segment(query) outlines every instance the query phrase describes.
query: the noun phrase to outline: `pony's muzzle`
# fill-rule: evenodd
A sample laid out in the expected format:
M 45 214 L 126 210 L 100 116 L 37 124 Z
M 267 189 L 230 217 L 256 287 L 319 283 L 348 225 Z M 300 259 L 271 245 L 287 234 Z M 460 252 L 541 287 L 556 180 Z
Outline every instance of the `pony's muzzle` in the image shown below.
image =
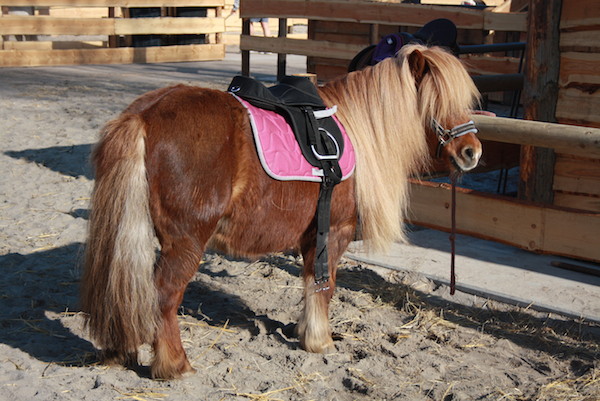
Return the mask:
M 460 154 L 456 155 L 454 158 L 455 165 L 463 172 L 465 172 L 473 169 L 477 166 L 482 154 L 481 147 L 471 146 L 473 145 L 467 145 L 460 150 Z

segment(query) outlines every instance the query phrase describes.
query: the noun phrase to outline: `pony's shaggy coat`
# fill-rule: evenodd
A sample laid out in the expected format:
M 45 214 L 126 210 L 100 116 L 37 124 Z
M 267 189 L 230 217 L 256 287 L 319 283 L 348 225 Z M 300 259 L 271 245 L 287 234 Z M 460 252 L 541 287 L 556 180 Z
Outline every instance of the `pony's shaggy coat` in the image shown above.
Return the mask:
M 338 115 L 353 142 L 358 157 L 355 176 L 337 185 L 333 191 L 329 245 L 330 289 L 315 293 L 314 272 L 316 226 L 315 214 L 319 183 L 272 181 L 260 167 L 245 109 L 228 93 L 181 85 L 155 90 L 140 97 L 104 129 L 92 156 L 96 175 L 81 291 L 82 308 L 86 313 L 90 334 L 108 362 L 135 363 L 139 346 L 149 342 L 153 347 L 152 377 L 170 379 L 193 370 L 186 358 L 179 335 L 177 312 L 188 282 L 193 276 L 207 246 L 235 255 L 252 256 L 293 248 L 301 250 L 304 261 L 305 300 L 296 330 L 303 348 L 320 353 L 332 345 L 328 319 L 328 305 L 334 290 L 337 263 L 353 236 L 358 214 L 362 223 L 362 233 L 375 249 L 383 249 L 392 241 L 403 238 L 402 220 L 407 207 L 407 178 L 425 168 L 437 141 L 426 133 L 432 116 L 447 127 L 470 120 L 467 113 L 476 96 L 474 85 L 457 59 L 440 49 L 406 45 L 398 56 L 325 85 L 320 91 L 327 106 L 338 105 Z M 480 144 L 472 133 L 455 140 L 445 148 L 445 158 L 471 167 L 479 157 L 463 160 L 465 155 L 480 153 Z M 155 261 L 155 235 L 160 242 L 160 257 Z

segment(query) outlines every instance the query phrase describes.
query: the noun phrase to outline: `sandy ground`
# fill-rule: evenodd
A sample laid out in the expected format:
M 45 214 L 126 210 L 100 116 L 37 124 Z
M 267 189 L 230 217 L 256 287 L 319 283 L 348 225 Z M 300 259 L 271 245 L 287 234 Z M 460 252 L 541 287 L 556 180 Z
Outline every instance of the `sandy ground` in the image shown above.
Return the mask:
M 0 342 L 0 400 L 368 400 L 600 400 L 599 327 L 593 323 L 521 309 L 464 294 L 448 297 L 448 289 L 415 274 L 392 271 L 344 259 L 339 276 L 339 288 L 332 303 L 331 316 L 337 352 L 325 355 L 309 354 L 300 349 L 290 330 L 299 315 L 301 299 L 300 259 L 277 253 L 252 262 L 208 253 L 188 290 L 181 308 L 180 323 L 185 348 L 198 374 L 167 383 L 148 379 L 149 348 L 142 348 L 142 368 L 130 370 L 99 365 L 78 313 L 78 277 L 93 178 L 87 160 L 99 128 L 143 92 L 175 82 L 186 82 L 224 89 L 231 78 L 218 63 L 188 63 L 167 65 L 9 69 L 0 70 Z

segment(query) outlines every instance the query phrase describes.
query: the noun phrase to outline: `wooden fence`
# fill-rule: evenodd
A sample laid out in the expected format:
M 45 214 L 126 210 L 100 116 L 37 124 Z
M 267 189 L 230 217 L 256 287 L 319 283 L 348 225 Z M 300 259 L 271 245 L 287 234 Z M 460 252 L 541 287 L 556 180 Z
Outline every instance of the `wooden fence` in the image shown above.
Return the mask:
M 240 48 L 244 53 L 251 50 L 277 53 L 281 55 L 279 70 L 284 76 L 285 64 L 285 54 L 299 54 L 318 59 L 309 63 L 308 72 L 316 73 L 319 79 L 327 80 L 344 73 L 350 60 L 361 50 L 369 44 L 377 43 L 383 34 L 397 32 L 399 27 L 419 27 L 436 18 L 447 18 L 453 21 L 460 30 L 504 32 L 525 32 L 527 28 L 527 13 L 519 12 L 496 12 L 485 10 L 434 5 L 376 2 L 360 0 L 327 0 L 313 1 L 291 0 L 241 0 L 241 18 L 270 17 L 282 19 L 291 18 L 307 18 L 309 22 L 309 31 L 308 40 L 286 38 L 285 31 L 275 38 L 267 38 L 243 34 L 240 41 Z M 514 73 L 518 71 L 519 59 L 515 57 L 482 55 L 465 55 L 471 74 Z M 249 57 L 242 67 L 243 71 L 249 71 Z
M 528 199 L 518 199 L 459 188 L 457 196 L 457 219 L 459 232 L 516 246 L 530 251 L 560 255 L 600 262 L 600 173 L 600 129 L 518 120 L 475 116 L 481 138 L 496 142 L 515 144 L 530 148 L 551 150 L 560 156 L 532 169 L 528 160 L 521 163 L 521 180 L 535 178 L 523 175 L 523 171 L 550 175 L 550 185 L 545 191 L 560 193 L 555 202 L 543 203 Z M 250 36 L 247 29 L 243 32 L 240 43 L 243 57 L 242 72 L 250 73 L 249 50 L 278 52 L 278 75 L 285 75 L 285 54 L 298 54 L 323 60 L 308 66 L 309 72 L 317 73 L 319 80 L 327 80 L 346 71 L 348 61 L 369 44 L 376 43 L 387 30 L 398 31 L 398 27 L 418 27 L 435 18 L 449 18 L 459 29 L 482 33 L 501 32 L 531 39 L 544 30 L 530 32 L 531 17 L 522 12 L 498 12 L 465 8 L 361 1 L 293 0 L 242 0 L 241 18 L 262 17 L 285 18 L 309 18 L 309 34 L 307 40 L 285 38 L 285 31 L 276 38 Z M 560 30 L 561 54 L 555 59 L 544 58 L 545 51 L 540 48 L 551 43 L 530 43 L 525 53 L 538 64 L 529 64 L 529 85 L 538 71 L 545 71 L 538 85 L 552 85 L 551 67 L 561 64 L 559 99 L 541 99 L 557 105 L 556 118 L 568 123 L 568 116 L 575 117 L 578 124 L 596 126 L 598 112 L 592 112 L 600 94 L 596 89 L 600 72 L 598 65 L 598 0 L 592 0 L 581 8 L 577 0 L 562 0 L 563 9 Z M 415 181 L 411 185 L 412 223 L 449 231 L 450 219 L 450 191 L 448 185 Z M 513 74 L 518 71 L 520 62 L 515 56 L 491 54 L 466 56 L 471 75 L 488 74 Z M 541 88 L 530 87 L 527 108 L 539 106 Z M 553 1 L 531 0 L 529 6 L 535 5 L 538 12 Z M 537 21 L 559 24 L 559 20 L 545 22 L 543 14 Z M 554 115 L 540 118 L 556 121 Z M 559 38 L 551 37 L 551 41 L 558 44 Z M 528 5 L 523 1 L 512 1 L 521 5 Z M 578 96 L 574 103 L 568 98 Z
M 138 63 L 213 60 L 224 59 L 226 46 L 222 43 L 222 34 L 225 30 L 225 20 L 221 14 L 226 0 L 30 0 L 2 0 L 3 13 L 0 19 L 0 33 L 4 38 L 0 43 L 0 66 L 25 66 L 89 64 Z M 135 35 L 191 35 L 209 38 L 200 44 L 178 44 L 166 46 L 131 46 L 130 38 Z M 145 8 L 149 7 L 159 8 L 161 13 L 159 18 L 124 18 L 115 16 L 123 9 L 125 14 L 133 8 Z M 172 11 L 181 7 L 201 7 L 207 10 L 207 17 L 174 17 Z M 11 7 L 36 7 L 36 15 L 10 15 Z M 76 12 L 71 16 L 52 16 L 52 11 L 61 8 L 86 9 L 88 12 Z M 103 12 L 89 12 L 90 7 Z M 21 40 L 4 40 L 13 38 Z

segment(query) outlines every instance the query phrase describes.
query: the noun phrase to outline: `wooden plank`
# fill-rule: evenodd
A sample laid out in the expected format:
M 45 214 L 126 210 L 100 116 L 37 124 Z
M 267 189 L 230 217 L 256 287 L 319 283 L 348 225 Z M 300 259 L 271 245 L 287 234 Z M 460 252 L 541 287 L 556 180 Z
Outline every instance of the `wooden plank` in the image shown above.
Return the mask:
M 213 7 L 225 5 L 225 0 L 2 0 L 2 6 L 34 6 L 38 7 L 51 6 L 90 7 Z
M 542 252 L 588 260 L 596 262 L 600 262 L 600 246 L 598 246 L 598 239 L 600 235 L 600 213 L 581 213 L 562 210 L 558 208 L 544 208 L 545 216 L 545 229 L 544 244 L 542 248 Z
M 245 18 L 258 17 L 288 18 L 293 17 L 319 20 L 357 22 L 389 25 L 420 26 L 436 18 L 447 18 L 453 21 L 458 28 L 471 29 L 492 29 L 503 30 L 507 28 L 512 31 L 526 31 L 527 27 L 525 13 L 518 13 L 487 15 L 483 11 L 461 7 L 453 7 L 392 3 L 382 3 L 363 1 L 335 1 L 273 0 L 245 0 L 240 8 L 241 16 Z
M 499 74 L 512 74 L 518 72 L 519 60 L 514 57 L 497 57 L 481 55 L 475 55 L 472 54 L 468 55 L 461 55 L 461 59 L 464 63 L 470 73 L 476 75 Z
M 600 54 L 595 53 L 573 52 L 563 52 L 560 56 L 560 71 L 559 82 L 562 87 L 568 87 L 574 83 L 581 88 L 581 84 L 585 83 L 600 84 L 599 65 L 600 67 Z M 591 91 L 595 91 L 595 89 L 591 87 Z
M 561 13 L 560 30 L 579 29 L 590 27 L 596 27 L 600 26 L 600 0 L 587 0 L 583 1 L 579 0 L 563 0 L 563 4 Z
M 464 1 L 465 0 L 420 0 L 421 5 L 422 4 L 426 4 L 447 5 L 462 5 Z M 487 7 L 496 6 L 502 4 L 506 0 L 486 0 L 485 3 Z
M 246 35 L 242 35 L 240 39 L 240 50 L 250 50 L 279 53 L 294 54 L 310 56 L 321 56 L 326 53 L 329 58 L 345 59 L 349 60 L 359 51 L 365 46 L 359 45 L 345 44 L 323 41 L 318 41 L 272 37 L 262 37 Z
M 68 18 L 104 18 L 109 17 L 108 12 L 108 7 L 53 7 L 49 9 L 49 15 L 53 17 Z
M 509 244 L 533 251 L 538 250 L 543 238 L 542 231 L 542 212 L 537 208 L 526 207 L 522 208 L 515 207 L 516 203 L 509 198 L 489 196 L 485 194 L 457 187 L 456 196 L 456 222 L 457 232 Z M 418 184 L 412 181 L 410 191 L 410 210 L 409 219 L 411 223 L 448 231 L 450 227 L 451 220 L 450 209 L 451 195 L 448 184 L 441 184 L 426 182 Z
M 506 197 L 496 196 L 457 187 L 456 215 L 458 232 L 476 237 L 508 244 L 531 251 L 566 256 L 598 262 L 600 258 L 600 248 L 597 241 L 600 231 L 600 213 L 583 213 L 572 210 L 519 201 Z M 447 231 L 450 229 L 450 205 L 451 197 L 449 185 L 426 182 L 418 183 L 412 180 L 411 185 L 410 214 L 410 223 Z
M 526 32 L 527 30 L 527 13 L 500 13 L 484 10 L 483 13 L 484 17 L 484 21 L 483 25 L 485 30 L 505 31 Z
M 190 17 L 186 18 L 166 17 L 159 18 L 141 18 L 119 19 L 114 19 L 115 26 L 113 34 L 120 35 L 157 34 L 204 34 L 225 32 L 225 18 Z
M 600 53 L 600 29 L 595 30 L 591 30 L 568 32 L 562 32 L 560 36 L 560 47 L 562 52 L 569 51 L 578 51 L 592 53 Z
M 13 34 L 42 35 L 109 35 L 114 34 L 114 20 L 105 18 L 91 18 L 87 19 L 73 18 L 40 17 L 24 16 L 15 16 L 10 15 L 2 17 L 0 25 L 0 34 L 7 35 Z
M 332 33 L 315 33 L 314 40 L 322 41 L 326 41 L 339 43 L 350 44 L 359 44 L 366 48 L 370 43 L 368 34 L 362 35 L 355 35 Z
M 225 58 L 225 46 L 221 44 L 201 44 L 199 45 L 189 45 L 154 47 L 132 48 L 77 49 L 67 50 L 50 50 L 30 51 L 4 50 L 0 51 L 0 67 L 41 66 L 90 64 L 116 64 L 194 61 L 219 60 Z
M 344 67 L 342 68 L 347 69 L 348 65 L 348 60 L 342 59 L 335 59 L 323 57 L 311 57 L 311 60 L 317 63 L 329 66 L 340 67 Z
M 579 194 L 575 194 L 559 192 L 555 192 L 554 197 L 554 204 L 557 206 L 583 210 L 590 212 L 596 212 L 600 213 L 600 197 L 596 196 Z
M 61 35 L 125 35 L 148 34 L 192 34 L 225 32 L 225 23 L 223 18 L 176 18 L 172 17 L 156 18 L 129 18 L 125 19 L 119 18 L 115 19 L 105 18 L 89 18 L 85 19 L 77 18 L 33 17 L 7 16 L 2 18 L 2 24 L 0 24 L 0 34 Z
M 480 93 L 501 92 L 512 91 L 516 92 L 521 90 L 523 86 L 523 74 L 496 74 L 494 75 L 484 75 L 472 76 L 472 79 Z
M 480 138 L 494 141 L 551 148 L 564 153 L 574 154 L 592 158 L 600 158 L 600 129 L 596 128 L 522 120 L 498 117 L 492 117 L 480 115 L 471 115 L 479 131 Z
M 588 91 L 579 89 L 580 88 L 574 85 L 571 88 L 559 90 L 557 105 L 556 116 L 559 122 L 563 120 L 575 122 L 580 125 L 596 125 L 600 124 L 600 90 L 590 93 Z M 587 84 L 580 87 L 584 88 L 595 87 L 600 89 L 600 84 Z
M 555 168 L 555 172 L 553 188 L 556 191 L 585 194 L 600 195 L 600 159 L 582 158 L 576 158 L 560 155 L 556 158 Z
M 4 44 L 4 50 L 41 50 L 64 49 L 94 49 L 107 47 L 107 41 L 6 41 Z
M 330 21 L 315 21 L 317 20 L 308 22 L 313 26 L 311 27 L 315 34 L 320 33 L 331 33 L 351 35 L 362 36 L 368 36 L 370 32 L 370 25 L 366 24 L 348 22 Z

